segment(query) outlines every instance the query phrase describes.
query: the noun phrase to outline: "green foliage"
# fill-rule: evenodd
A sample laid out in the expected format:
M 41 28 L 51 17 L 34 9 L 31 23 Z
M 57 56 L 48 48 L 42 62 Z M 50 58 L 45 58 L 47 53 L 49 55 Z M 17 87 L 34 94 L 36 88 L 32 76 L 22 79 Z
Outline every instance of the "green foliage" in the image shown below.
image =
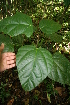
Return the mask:
M 2 34 L 0 34 L 0 46 L 2 42 L 3 43 L 4 43 L 5 48 L 4 48 L 3 52 L 13 52 L 14 51 L 14 47 L 12 41 L 10 37 L 6 35 L 6 36 Z
M 70 0 L 64 0 L 65 5 L 68 6 L 70 4 Z
M 32 25 L 32 21 L 31 19 L 28 15 L 21 13 L 17 12 L 19 13 L 17 13 L 11 17 L 6 18 L 1 21 L 0 24 L 0 32 L 3 32 L 8 35 L 13 37 L 12 40 L 14 43 L 15 46 L 16 41 L 18 45 L 21 44 L 19 45 L 23 47 L 20 47 L 18 50 L 16 58 L 16 63 L 18 71 L 18 75 L 22 86 L 25 91 L 29 91 L 33 89 L 44 80 L 47 76 L 52 79 L 63 84 L 70 84 L 70 73 L 69 71 L 70 67 L 70 63 L 62 54 L 56 53 L 53 55 L 53 59 L 51 53 L 47 50 L 43 48 L 39 47 L 38 49 L 37 47 L 39 44 L 39 42 L 42 42 L 41 37 L 47 37 L 51 39 L 51 42 L 47 39 L 46 41 L 45 39 L 45 43 L 51 43 L 52 41 L 57 42 L 59 42 L 58 43 L 62 41 L 62 36 L 59 34 L 58 36 L 57 32 L 61 29 L 61 25 L 58 23 L 52 20 L 48 19 L 42 19 L 39 23 L 39 27 L 37 26 L 38 29 L 33 33 L 33 27 L 35 31 L 35 27 Z M 36 38 L 37 39 L 33 39 L 34 43 L 35 46 L 29 45 L 24 45 L 24 40 L 23 36 L 26 35 L 26 37 L 32 37 Z M 9 40 L 11 40 L 9 36 L 5 41 L 5 36 L 2 36 L 2 34 L 0 40 L 4 40 L 0 42 L 3 43 L 1 42 L 5 43 L 6 41 L 6 45 L 11 49 L 12 47 L 11 48 L 9 47 L 10 45 Z M 40 31 L 40 33 L 36 32 L 39 31 Z M 45 47 L 48 49 L 48 46 Z M 30 38 L 28 38 L 29 41 Z M 33 35 L 35 36 L 30 36 Z M 9 45 L 7 45 L 8 44 L 9 42 Z M 24 46 L 22 46 L 23 44 Z M 6 36 L 7 38 L 7 35 Z
M 33 89 L 47 77 L 51 70 L 53 63 L 52 58 L 52 54 L 51 56 L 50 52 L 45 49 L 41 48 L 37 48 L 33 46 L 23 46 L 25 47 L 21 47 L 18 51 L 18 53 L 16 57 L 16 61 L 17 61 L 16 63 L 18 71 L 19 78 L 23 88 L 25 89 L 23 90 L 29 91 Z
M 68 59 L 66 59 L 63 55 L 59 53 L 55 53 L 53 56 L 53 67 L 49 75 L 47 76 L 52 79 L 53 79 L 53 80 L 63 84 L 70 84 L 70 61 L 69 63 Z
M 52 41 L 57 42 L 61 42 L 62 41 L 62 37 L 59 35 L 54 32 L 56 32 L 61 29 L 61 25 L 58 23 L 52 20 L 44 19 L 42 19 L 39 24 L 39 26 L 42 32 L 44 32 L 46 36 L 52 40 Z
M 42 32 L 46 33 L 47 34 L 52 34 L 56 32 L 61 29 L 61 25 L 54 21 L 52 20 L 44 19 L 40 21 L 39 26 Z
M 5 33 L 6 34 L 7 34 L 13 37 L 14 36 L 16 36 L 20 34 L 24 34 L 28 37 L 30 37 L 32 35 L 33 31 L 33 27 L 31 18 L 25 14 L 23 14 L 19 12 L 17 12 L 14 16 L 3 19 L 0 23 L 0 31 Z M 17 19 L 17 17 L 18 17 L 18 18 Z
M 54 94 L 54 90 L 53 92 L 54 88 L 53 90 L 53 84 L 51 83 L 47 83 L 46 88 L 48 94 Z
M 2 99 L 2 103 L 6 102 L 5 101 L 5 97 L 6 99 L 9 95 L 10 97 L 10 95 L 9 91 L 6 91 L 5 88 L 7 84 L 3 84 L 1 81 L 0 92 L 0 98 Z
M 22 45 L 23 45 L 24 41 L 24 35 L 21 35 L 20 33 L 20 35 L 12 37 L 12 39 L 13 43 L 19 45 L 17 46 Z
M 45 34 L 47 37 L 51 39 L 51 41 L 57 42 L 59 42 L 57 43 L 62 42 L 62 36 L 55 33 L 53 34 Z

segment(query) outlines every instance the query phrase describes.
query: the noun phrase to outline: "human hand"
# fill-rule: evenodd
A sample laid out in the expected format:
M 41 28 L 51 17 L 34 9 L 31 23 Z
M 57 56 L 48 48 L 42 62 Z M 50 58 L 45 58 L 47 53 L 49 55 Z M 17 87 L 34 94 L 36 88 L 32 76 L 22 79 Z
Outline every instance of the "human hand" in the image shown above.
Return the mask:
M 15 53 L 9 52 L 1 53 L 4 48 L 4 44 L 1 44 L 0 49 L 0 72 L 5 70 L 8 69 L 9 69 L 16 66 L 16 57 Z

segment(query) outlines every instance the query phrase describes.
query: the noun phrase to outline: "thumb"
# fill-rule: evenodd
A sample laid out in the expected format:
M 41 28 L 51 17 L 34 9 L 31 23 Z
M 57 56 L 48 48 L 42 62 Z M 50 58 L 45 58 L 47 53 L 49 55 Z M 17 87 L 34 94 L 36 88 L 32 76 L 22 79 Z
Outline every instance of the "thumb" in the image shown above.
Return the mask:
M 0 47 L 0 51 L 1 53 L 4 48 L 4 43 L 2 43 Z

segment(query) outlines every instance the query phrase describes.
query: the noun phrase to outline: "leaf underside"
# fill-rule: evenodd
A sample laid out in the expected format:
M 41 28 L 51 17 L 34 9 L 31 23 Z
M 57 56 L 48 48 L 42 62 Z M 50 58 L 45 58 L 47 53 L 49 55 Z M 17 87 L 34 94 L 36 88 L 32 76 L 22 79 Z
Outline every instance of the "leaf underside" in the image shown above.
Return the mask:
M 33 46 L 29 46 L 30 45 L 26 46 L 23 46 L 19 49 L 16 57 L 16 61 L 17 61 L 16 63 L 18 71 L 18 75 L 22 86 L 25 91 L 29 91 L 33 89 L 39 84 L 47 77 L 51 70 L 53 63 L 52 58 L 52 54 L 51 56 L 50 52 L 45 49 L 41 48 L 37 48 Z

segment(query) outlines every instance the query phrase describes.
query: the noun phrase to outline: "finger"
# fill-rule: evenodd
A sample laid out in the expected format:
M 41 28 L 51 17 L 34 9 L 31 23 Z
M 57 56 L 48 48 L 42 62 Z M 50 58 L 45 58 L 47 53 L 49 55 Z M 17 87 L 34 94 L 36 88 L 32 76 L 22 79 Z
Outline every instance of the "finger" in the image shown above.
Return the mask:
M 14 52 L 11 56 L 9 52 L 9 56 L 8 53 L 3 53 L 2 55 L 2 59 L 8 58 L 7 59 L 7 60 L 14 59 L 16 59 L 16 56 Z
M 7 65 L 7 68 L 5 69 L 9 69 L 16 66 L 16 64 L 10 64 L 12 65 Z
M 14 67 L 16 66 L 16 65 L 15 63 L 10 66 Z
M 7 55 L 5 56 L 15 56 L 15 53 L 11 52 L 7 52 Z
M 2 60 L 5 59 L 6 59 L 6 54 L 4 53 L 2 53 Z
M 8 56 L 6 57 L 7 61 L 16 59 L 16 56 Z
M 8 59 L 7 64 L 10 64 L 8 65 L 15 63 L 15 60 L 9 60 Z
M 15 53 L 10 52 L 1 53 L 5 56 L 15 56 Z
M 4 48 L 4 43 L 2 43 L 0 47 L 0 51 L 1 53 Z

